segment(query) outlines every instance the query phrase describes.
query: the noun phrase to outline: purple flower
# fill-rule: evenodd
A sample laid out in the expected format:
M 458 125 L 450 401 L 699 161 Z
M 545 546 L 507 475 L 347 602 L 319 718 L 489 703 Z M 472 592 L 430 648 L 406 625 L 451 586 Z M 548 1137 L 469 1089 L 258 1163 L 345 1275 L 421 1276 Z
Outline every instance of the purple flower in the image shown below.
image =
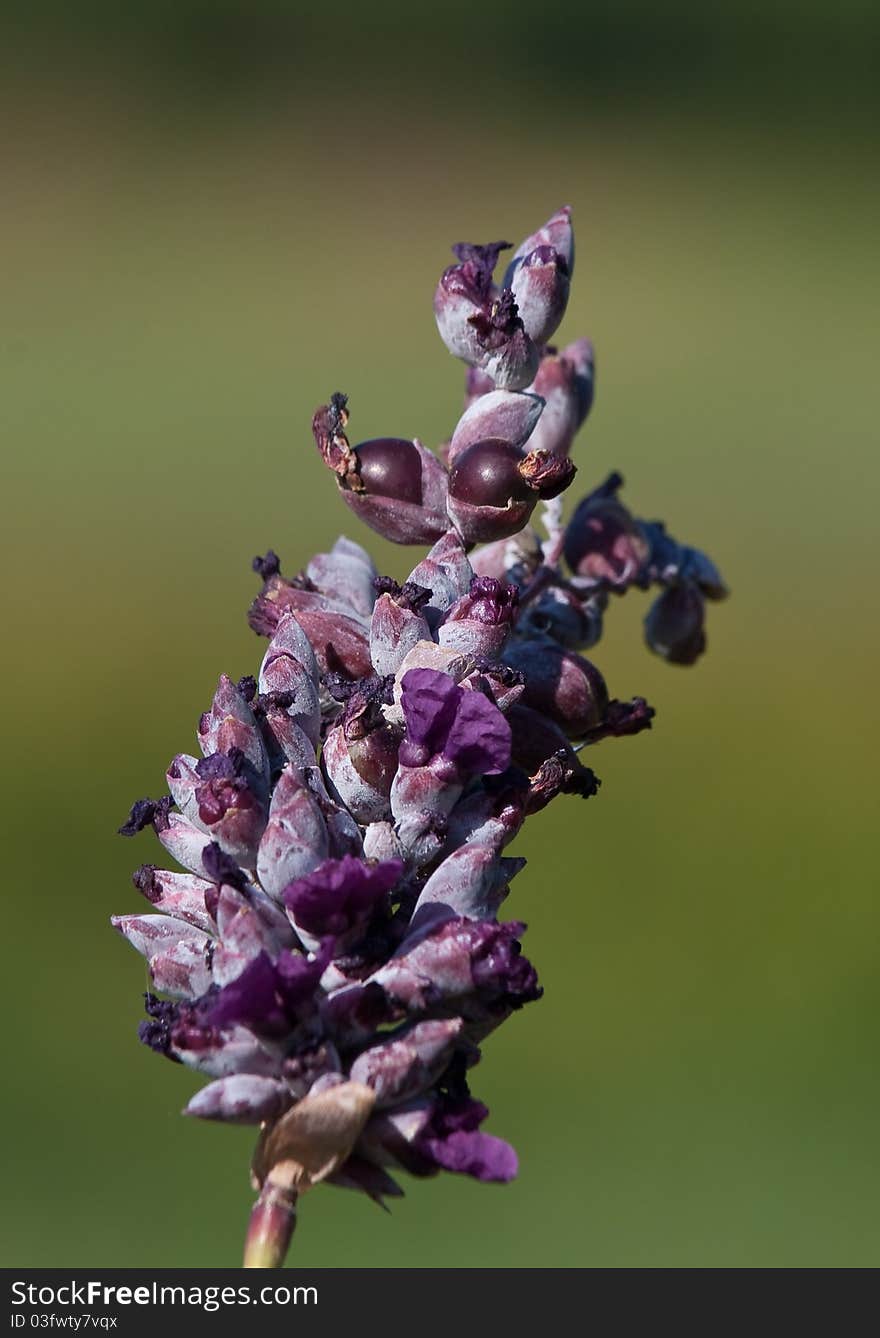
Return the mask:
M 593 400 L 594 362 L 591 342 L 579 338 L 558 351 L 546 344 L 564 314 L 575 260 L 570 211 L 566 206 L 517 247 L 500 286 L 493 277 L 504 243 L 459 246 L 435 293 L 435 317 L 446 346 L 468 365 L 465 411 L 439 456 L 406 434 L 349 443 L 347 399 L 337 394 L 313 416 L 315 442 L 349 510 L 387 540 L 430 545 L 405 581 L 379 576 L 366 550 L 344 537 L 288 577 L 272 548 L 252 563 L 261 585 L 248 617 L 254 631 L 269 639 L 256 677 L 222 677 L 197 730 L 201 757 L 179 752 L 166 772 L 167 797 L 137 800 L 120 831 L 130 837 L 150 828 L 181 871 L 143 864 L 133 878 L 147 911 L 113 917 L 114 926 L 146 961 L 151 985 L 138 1033 L 145 1046 L 209 1079 L 185 1108 L 189 1116 L 261 1127 L 252 1166 L 258 1193 L 244 1251 L 247 1266 L 280 1265 L 292 1235 L 299 1197 L 323 1181 L 364 1192 L 377 1203 L 402 1193 L 390 1171 L 430 1177 L 443 1170 L 504 1183 L 517 1173 L 514 1149 L 480 1128 L 487 1114 L 464 1080 L 481 1058 L 478 1046 L 517 1009 L 541 997 L 536 971 L 521 949 L 522 922 L 497 920 L 525 859 L 506 853 L 528 817 L 561 795 L 592 797 L 600 783 L 579 749 L 649 728 L 654 712 L 642 698 L 616 700 L 596 664 L 577 653 L 598 643 L 614 595 L 659 586 L 644 623 L 649 648 L 675 664 L 691 664 L 705 648 L 705 602 L 727 594 L 719 572 L 707 555 L 674 539 L 661 522 L 639 520 L 621 503 L 616 473 L 584 498 L 564 525 L 561 495 L 576 475 L 568 454 Z
M 447 675 L 428 669 L 412 669 L 404 676 L 402 702 L 407 734 L 400 751 L 400 764 L 411 767 L 424 765 L 432 756 L 440 755 L 461 772 L 491 774 L 505 770 L 510 760 L 510 728 L 501 712 L 483 694 L 462 689 Z
M 282 898 L 296 925 L 312 935 L 341 937 L 372 912 L 399 880 L 404 868 L 403 861 L 393 860 L 372 866 L 347 854 L 342 859 L 326 861 L 312 873 L 290 883 L 282 894 Z

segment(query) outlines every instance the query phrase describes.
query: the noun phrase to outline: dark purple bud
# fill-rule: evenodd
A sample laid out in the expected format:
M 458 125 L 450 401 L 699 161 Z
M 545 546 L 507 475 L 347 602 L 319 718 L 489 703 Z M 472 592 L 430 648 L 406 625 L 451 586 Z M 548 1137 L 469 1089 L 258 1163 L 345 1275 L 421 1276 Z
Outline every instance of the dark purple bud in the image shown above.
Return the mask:
M 328 860 L 307 876 L 293 881 L 284 890 L 282 898 L 297 927 L 316 937 L 345 935 L 355 926 L 364 924 L 377 906 L 386 901 L 387 895 L 400 879 L 404 866 L 400 860 L 371 866 L 349 855 L 339 860 Z
M 521 703 L 549 717 L 571 738 L 582 738 L 602 724 L 608 703 L 608 692 L 603 678 L 596 666 L 584 658 L 548 643 L 525 642 L 517 638 L 509 642 L 505 652 L 505 661 L 524 673 L 526 681 Z
M 517 614 L 519 593 L 516 587 L 490 577 L 474 577 L 469 593 L 455 603 L 447 613 L 438 631 L 439 644 L 461 652 L 494 659 L 500 654 Z
M 673 664 L 692 665 L 706 648 L 704 597 L 697 586 L 686 581 L 669 587 L 661 593 L 651 606 L 645 618 L 645 639 L 650 649 Z
M 587 339 L 580 339 L 559 353 L 548 353 L 543 357 L 534 382 L 530 390 L 544 399 L 545 407 L 530 440 L 532 449 L 544 449 L 555 455 L 565 456 L 569 454 L 575 435 L 587 417 L 593 401 L 595 380 L 593 344 Z
M 313 420 L 313 432 L 324 461 L 335 472 L 344 501 L 365 523 L 392 542 L 419 543 L 433 541 L 448 530 L 445 508 L 447 477 L 443 464 L 417 441 L 393 438 L 376 439 L 351 448 L 344 431 L 348 415 L 335 396 L 330 405 L 318 409 Z
M 470 1098 L 461 1100 L 437 1102 L 429 1121 L 414 1141 L 414 1148 L 437 1166 L 449 1171 L 469 1175 L 481 1181 L 506 1183 L 515 1178 L 518 1170 L 518 1160 L 515 1150 L 502 1139 L 479 1131 L 478 1127 L 488 1114 L 486 1107 Z
M 583 582 L 621 592 L 640 580 L 649 555 L 649 546 L 642 528 L 616 496 L 592 494 L 579 503 L 565 531 L 564 552 L 569 566 Z
M 518 635 L 524 639 L 549 639 L 570 650 L 585 650 L 597 643 L 601 636 L 605 595 L 584 599 L 563 584 L 553 584 L 540 591 L 522 610 L 517 625 Z
M 467 774 L 490 774 L 502 771 L 510 764 L 510 729 L 502 713 L 480 693 L 462 689 L 447 675 L 431 669 L 412 669 L 402 679 L 402 707 L 408 733 L 399 753 L 401 764 L 408 767 L 422 767 L 433 755 L 441 755 L 461 772 Z
M 526 333 L 537 345 L 546 344 L 560 324 L 567 306 L 570 287 L 570 277 L 567 262 L 552 246 L 546 244 L 537 247 L 519 262 L 509 283 Z
M 530 439 L 542 415 L 543 404 L 539 394 L 527 394 L 501 390 L 494 390 L 480 398 L 465 412 L 455 429 L 447 452 L 447 464 L 450 469 L 466 449 L 476 443 L 491 440 L 503 441 L 514 447 L 520 448 Z
M 716 566 L 708 556 L 697 549 L 681 545 L 669 535 L 663 522 L 641 522 L 650 548 L 647 564 L 647 575 L 649 579 L 667 585 L 674 585 L 680 582 L 690 582 L 697 586 L 708 599 L 719 600 L 727 596 L 728 590 Z
M 547 499 L 556 496 L 571 483 L 575 470 L 569 461 L 540 452 L 523 453 L 508 442 L 490 439 L 470 446 L 459 455 L 451 473 L 448 503 L 449 514 L 467 543 L 499 540 L 514 534 L 526 524 L 539 498 Z

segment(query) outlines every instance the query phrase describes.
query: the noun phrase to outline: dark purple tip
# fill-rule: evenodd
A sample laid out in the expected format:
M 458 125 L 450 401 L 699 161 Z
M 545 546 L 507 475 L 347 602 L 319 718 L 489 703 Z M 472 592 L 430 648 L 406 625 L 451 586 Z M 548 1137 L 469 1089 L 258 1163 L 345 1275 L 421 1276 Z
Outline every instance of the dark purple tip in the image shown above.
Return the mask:
M 282 899 L 296 922 L 305 932 L 320 937 L 328 935 L 340 936 L 370 914 L 400 879 L 404 869 L 403 861 L 393 860 L 373 865 L 346 854 L 340 859 L 327 860 L 311 873 L 290 883 L 282 892 Z
M 252 569 L 265 581 L 272 577 L 280 574 L 281 563 L 279 558 L 273 550 L 269 549 L 264 556 L 255 556 L 252 561 Z
M 429 1122 L 416 1141 L 416 1148 L 442 1169 L 471 1176 L 483 1182 L 508 1182 L 516 1176 L 519 1164 L 514 1149 L 500 1138 L 479 1132 L 478 1127 L 489 1113 L 482 1103 L 467 1098 L 455 1101 L 440 1099 Z
M 135 802 L 125 823 L 118 828 L 118 834 L 128 837 L 134 836 L 148 826 L 157 824 L 161 830 L 167 823 L 167 816 L 174 803 L 173 799 L 166 797 L 158 801 L 154 801 L 148 798 L 144 798 Z
M 207 877 L 216 884 L 231 886 L 243 891 L 247 886 L 247 876 L 234 859 L 223 851 L 217 842 L 209 842 L 202 851 L 202 863 Z

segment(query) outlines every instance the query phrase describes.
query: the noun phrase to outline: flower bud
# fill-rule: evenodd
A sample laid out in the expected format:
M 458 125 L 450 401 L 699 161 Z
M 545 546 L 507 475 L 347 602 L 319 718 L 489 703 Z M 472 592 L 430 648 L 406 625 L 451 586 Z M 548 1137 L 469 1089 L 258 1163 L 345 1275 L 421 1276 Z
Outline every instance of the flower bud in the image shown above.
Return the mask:
M 477 442 L 493 439 L 507 442 L 514 447 L 521 447 L 532 435 L 542 415 L 543 405 L 538 394 L 516 393 L 505 390 L 494 390 L 475 401 L 458 422 L 448 449 L 447 464 L 451 469 L 463 451 Z
M 649 555 L 649 545 L 642 527 L 615 495 L 623 481 L 619 475 L 613 473 L 606 482 L 579 503 L 565 531 L 564 549 L 566 561 L 579 578 L 580 586 L 607 588 L 620 592 L 642 580 L 644 567 Z
M 552 246 L 546 244 L 537 247 L 522 259 L 515 269 L 510 281 L 510 285 L 526 334 L 538 345 L 546 344 L 560 324 L 567 306 L 570 287 L 570 277 L 567 262 Z
M 575 435 L 587 417 L 593 400 L 595 377 L 593 347 L 589 339 L 581 339 L 566 347 L 561 353 L 548 353 L 543 357 L 530 391 L 544 399 L 545 406 L 530 442 L 532 449 L 544 449 L 556 455 L 565 456 L 569 454 Z
M 499 293 L 491 279 L 500 251 L 508 247 L 509 243 L 494 243 L 486 246 L 459 244 L 452 248 L 461 263 L 447 269 L 441 278 L 434 296 L 434 311 L 439 331 L 449 351 L 472 366 L 483 370 L 497 387 L 512 390 L 521 389 L 534 378 L 539 358 L 537 349 L 525 331 L 511 291 L 507 287 Z
M 489 577 L 474 577 L 469 593 L 455 603 L 447 613 L 438 631 L 438 644 L 460 652 L 493 659 L 499 656 L 516 616 L 519 596 L 516 587 Z
M 226 675 L 221 675 L 210 711 L 202 715 L 198 731 L 198 742 L 206 757 L 216 753 L 229 753 L 234 749 L 239 750 L 251 765 L 255 777 L 263 784 L 268 783 L 268 760 L 260 731 L 251 707 L 244 694 Z
M 367 824 L 386 820 L 391 814 L 389 798 L 393 779 L 397 769 L 400 729 L 385 722 L 379 701 L 362 693 L 353 696 L 348 702 L 341 722 L 331 727 L 327 734 L 322 753 L 322 763 L 335 797 L 346 806 L 358 823 Z
M 340 491 L 347 505 L 371 528 L 393 542 L 408 544 L 432 541 L 448 530 L 445 508 L 447 476 L 443 464 L 416 440 L 381 438 L 364 442 L 352 449 L 343 430 L 348 419 L 345 395 L 333 395 L 330 405 L 319 407 L 314 416 L 312 427 L 316 442 L 325 462 L 336 474 Z
M 560 584 L 555 584 L 547 587 L 523 607 L 517 625 L 519 635 L 525 640 L 537 640 L 548 639 L 569 650 L 586 650 L 601 639 L 604 608 L 608 597 L 602 593 L 583 600 L 575 592 Z
M 488 439 L 469 446 L 459 455 L 450 475 L 448 512 L 466 543 L 493 541 L 514 535 L 526 524 L 538 500 L 555 497 L 569 485 L 576 470 L 570 462 L 540 451 L 532 451 L 525 455 L 507 441 Z
M 376 1093 L 376 1109 L 387 1108 L 409 1101 L 427 1091 L 441 1076 L 448 1066 L 463 1029 L 461 1018 L 424 1020 L 361 1052 L 350 1069 L 352 1079 L 365 1084 Z
M 292 1103 L 292 1096 L 286 1084 L 274 1078 L 243 1073 L 216 1080 L 200 1090 L 192 1097 L 183 1111 L 185 1115 L 237 1124 L 259 1124 L 266 1120 L 278 1118 Z
M 257 861 L 257 869 L 262 887 L 270 896 L 278 898 L 286 886 L 295 878 L 304 876 L 324 861 L 329 853 L 327 825 L 317 800 L 301 782 L 288 766 L 281 774 L 272 797 L 268 823 L 260 844 Z
M 259 676 L 259 691 L 286 711 L 291 720 L 301 728 L 313 745 L 317 746 L 320 736 L 321 713 L 318 689 L 318 668 L 312 645 L 294 613 L 290 613 L 281 619 L 264 657 Z
M 524 240 L 516 249 L 504 277 L 504 285 L 510 285 L 517 270 L 526 258 L 540 247 L 550 247 L 559 255 L 566 265 L 569 275 L 573 274 L 574 262 L 574 239 L 571 218 L 571 206 L 565 205 L 560 208 L 543 226 Z
M 424 615 L 432 626 L 438 621 L 437 615 L 446 611 L 455 601 L 469 590 L 473 572 L 460 535 L 453 529 L 449 529 L 411 573 L 407 582 L 429 590 L 430 594 L 422 609 Z
M 601 725 L 609 700 L 607 688 L 600 672 L 591 662 L 580 656 L 547 643 L 525 642 L 517 638 L 509 643 L 505 653 L 505 662 L 525 673 L 525 690 L 521 699 L 521 704 L 544 714 L 557 724 L 569 738 L 583 738 Z
M 651 650 L 674 664 L 692 665 L 706 649 L 704 597 L 697 586 L 689 581 L 666 588 L 652 604 L 645 618 L 645 639 Z
M 389 588 L 380 593 L 373 610 L 370 631 L 370 650 L 373 670 L 380 675 L 394 675 L 407 654 L 419 641 L 431 639 L 431 629 L 421 609 L 431 596 L 431 591 L 410 581 L 401 587 L 388 578 L 385 583 Z

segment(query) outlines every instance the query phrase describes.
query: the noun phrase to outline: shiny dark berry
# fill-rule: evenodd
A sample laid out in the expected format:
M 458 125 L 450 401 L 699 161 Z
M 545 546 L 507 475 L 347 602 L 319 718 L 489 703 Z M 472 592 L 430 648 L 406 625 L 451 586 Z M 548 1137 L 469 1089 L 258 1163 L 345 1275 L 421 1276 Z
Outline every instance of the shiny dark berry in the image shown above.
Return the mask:
M 416 448 L 412 442 L 404 439 L 380 438 L 361 443 L 355 449 L 359 471 L 366 493 L 418 505 L 422 503 L 422 461 Z
M 530 490 L 519 470 L 523 457 L 522 451 L 509 442 L 499 439 L 486 439 L 469 446 L 458 456 L 451 472 L 449 490 L 454 499 L 476 506 L 506 508 L 511 500 L 524 500 L 530 496 Z

